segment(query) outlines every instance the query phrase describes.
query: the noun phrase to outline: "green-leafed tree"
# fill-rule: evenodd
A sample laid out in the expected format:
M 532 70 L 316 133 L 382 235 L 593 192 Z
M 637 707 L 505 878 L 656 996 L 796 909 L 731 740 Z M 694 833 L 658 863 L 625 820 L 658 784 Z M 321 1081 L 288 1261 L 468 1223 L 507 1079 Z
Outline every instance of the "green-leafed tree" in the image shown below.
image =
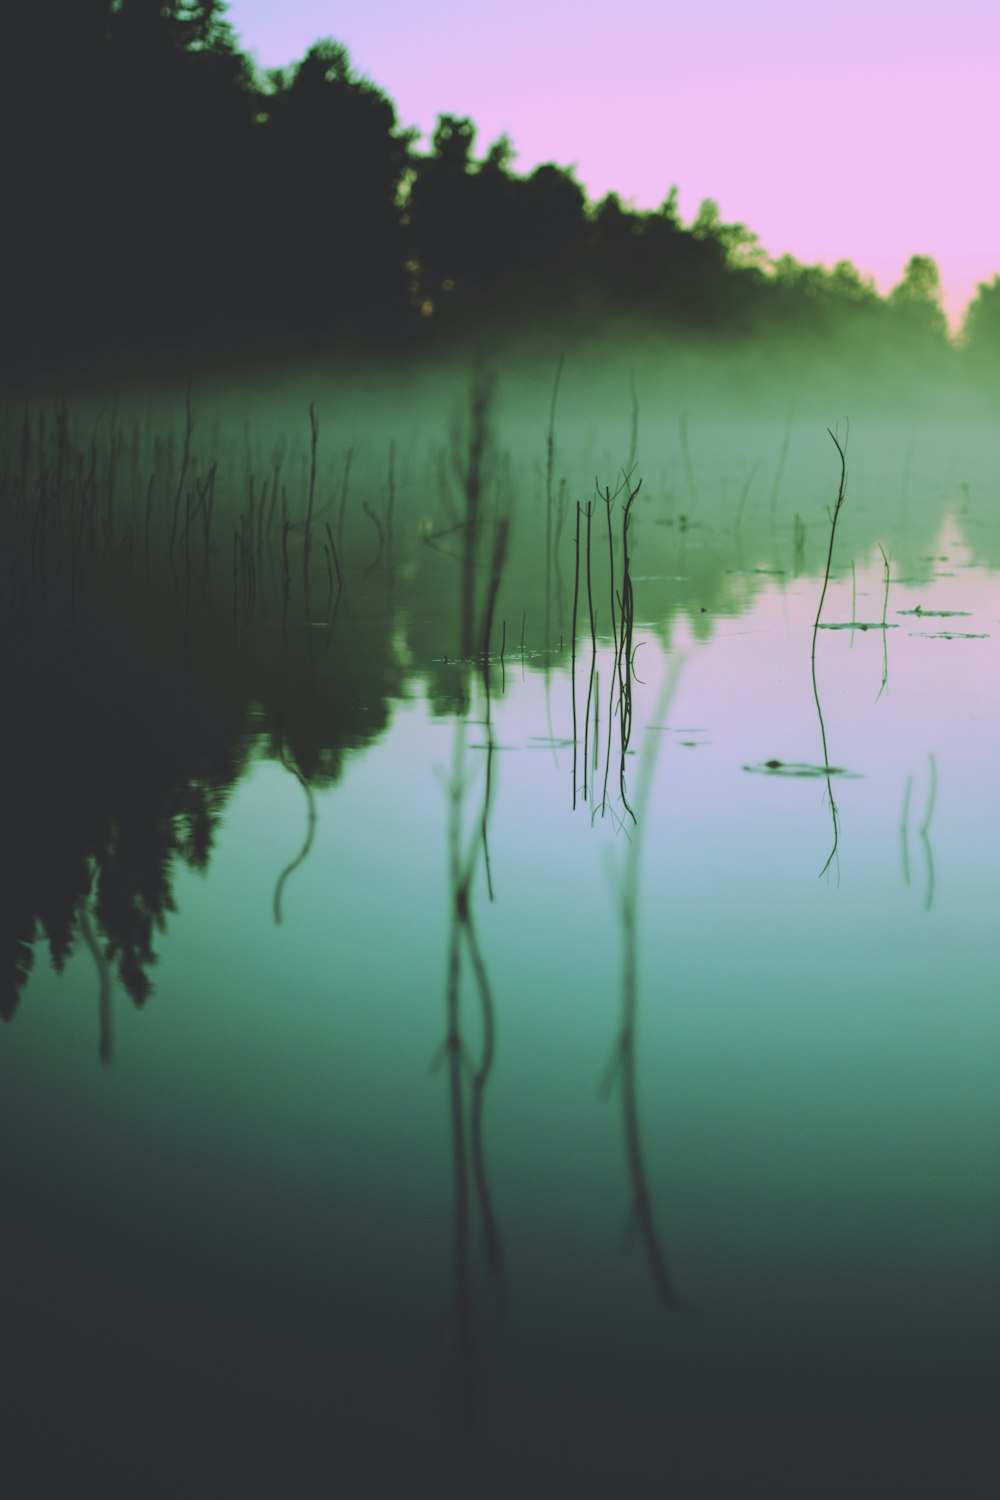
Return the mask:
M 932 343 L 943 344 L 947 337 L 947 320 L 941 304 L 941 287 L 938 267 L 932 258 L 922 255 L 912 255 L 907 263 L 902 280 L 891 291 L 888 298 L 889 306 L 898 324 L 907 334 Z
M 988 370 L 995 374 L 1000 373 L 1000 274 L 989 281 L 978 283 L 977 293 L 966 311 L 962 331 L 962 342 L 967 356 L 976 368 Z

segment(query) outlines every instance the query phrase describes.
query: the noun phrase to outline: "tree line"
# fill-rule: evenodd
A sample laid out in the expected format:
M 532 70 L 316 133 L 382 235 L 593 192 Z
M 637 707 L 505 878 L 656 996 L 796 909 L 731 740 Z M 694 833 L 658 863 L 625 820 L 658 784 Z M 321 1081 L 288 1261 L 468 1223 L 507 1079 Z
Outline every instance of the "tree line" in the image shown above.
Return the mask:
M 937 268 L 930 258 L 916 254 L 887 298 L 846 259 L 829 269 L 769 257 L 747 226 L 725 223 L 710 199 L 687 226 L 681 222 L 674 189 L 656 210 L 641 211 L 610 194 L 593 204 L 571 169 L 548 163 L 518 174 L 511 142 L 503 136 L 479 154 L 472 120 L 442 114 L 425 152 L 380 87 L 355 73 L 343 45 L 319 40 L 297 64 L 261 75 L 240 49 L 221 0 L 38 0 L 5 21 L 8 65 L 0 111 L 8 178 L 8 228 L 2 239 L 5 344 L 12 353 L 198 340 L 265 346 L 286 340 L 417 340 L 528 326 L 597 332 L 608 318 L 640 319 L 643 326 L 731 336 L 766 330 L 795 337 L 834 331 L 886 337 L 925 352 L 950 348 Z M 1000 368 L 1000 277 L 992 278 L 969 307 L 961 341 L 969 361 Z

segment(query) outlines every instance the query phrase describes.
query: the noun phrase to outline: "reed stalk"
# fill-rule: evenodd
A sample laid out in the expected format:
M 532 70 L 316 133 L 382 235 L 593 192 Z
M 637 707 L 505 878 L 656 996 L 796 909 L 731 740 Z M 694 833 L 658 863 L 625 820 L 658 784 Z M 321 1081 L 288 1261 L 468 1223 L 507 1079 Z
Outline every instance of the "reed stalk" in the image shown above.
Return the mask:
M 571 686 L 573 737 L 572 804 L 575 811 L 577 787 L 577 719 L 575 677 L 575 665 L 580 566 L 580 526 L 581 506 L 578 500 L 576 507 L 574 588 L 571 631 Z M 522 622 L 522 667 L 523 665 L 523 640 L 524 630 Z
M 596 628 L 593 602 L 591 564 L 591 539 L 593 503 L 588 501 L 585 512 L 587 522 L 586 545 L 586 564 L 588 603 L 591 639 L 591 658 L 585 716 L 583 800 L 587 801 L 588 787 L 588 762 L 590 711 L 596 656 Z
M 827 873 L 837 853 L 839 842 L 839 815 L 831 784 L 829 757 L 825 727 L 820 700 L 816 672 L 816 648 L 821 616 L 829 582 L 837 524 L 846 493 L 846 451 L 833 432 L 827 429 L 839 455 L 841 471 L 837 497 L 831 517 L 831 524 L 824 578 L 812 634 L 811 661 L 811 673 L 814 696 L 821 733 L 824 771 L 833 827 L 833 844 L 826 861 L 820 872 L 820 878 Z
M 880 542 L 879 549 L 882 556 L 884 589 L 882 619 L 881 624 L 883 648 L 883 668 L 881 685 L 875 701 L 877 702 L 887 688 L 888 674 L 888 630 L 887 615 L 890 579 L 890 570 L 889 559 Z
M 554 468 L 555 440 L 555 417 L 559 388 L 565 355 L 560 354 L 554 379 L 550 405 L 546 444 L 545 497 L 545 641 L 547 649 L 549 644 L 551 620 L 551 580 L 553 537 L 553 504 L 552 487 Z

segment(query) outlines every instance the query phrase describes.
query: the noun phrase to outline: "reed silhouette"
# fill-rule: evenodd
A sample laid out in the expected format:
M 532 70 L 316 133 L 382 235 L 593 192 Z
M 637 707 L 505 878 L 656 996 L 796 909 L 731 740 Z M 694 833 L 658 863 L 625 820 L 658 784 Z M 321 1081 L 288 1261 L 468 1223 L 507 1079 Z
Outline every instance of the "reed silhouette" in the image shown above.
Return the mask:
M 588 799 L 588 754 L 590 723 L 590 708 L 593 694 L 597 647 L 596 619 L 594 610 L 591 559 L 591 545 L 593 502 L 588 502 L 584 511 L 587 523 L 586 536 L 586 566 L 588 609 L 590 626 L 591 648 L 587 695 L 584 718 L 583 791 L 583 801 Z
M 881 622 L 883 649 L 883 664 L 881 684 L 876 698 L 876 702 L 887 689 L 889 668 L 888 661 L 888 635 L 887 616 L 890 581 L 890 571 L 889 558 L 880 542 L 879 549 L 882 558 L 883 568 L 883 582 L 884 586 L 882 618 Z
M 572 783 L 572 806 L 575 811 L 576 805 L 578 780 L 577 771 L 577 753 L 578 739 L 576 685 L 576 648 L 580 566 L 580 520 L 582 508 L 580 502 L 576 503 L 576 514 L 574 564 L 574 587 L 570 638 L 571 642 L 571 689 L 573 746 Z
M 840 462 L 840 477 L 837 495 L 830 519 L 830 534 L 824 576 L 812 634 L 811 657 L 811 672 L 813 692 L 821 734 L 824 770 L 826 781 L 827 797 L 831 812 L 833 835 L 832 847 L 820 873 L 821 877 L 827 873 L 836 857 L 839 844 L 839 813 L 832 789 L 826 731 L 819 694 L 816 670 L 816 648 L 818 631 L 829 582 L 837 524 L 845 496 L 847 474 L 845 449 L 833 432 L 828 429 L 829 434 L 837 450 Z
M 565 356 L 561 354 L 557 366 L 553 384 L 546 441 L 545 496 L 545 641 L 547 649 L 551 643 L 552 575 L 555 547 L 553 505 L 553 480 L 555 457 L 555 420 L 559 386 L 563 370 Z

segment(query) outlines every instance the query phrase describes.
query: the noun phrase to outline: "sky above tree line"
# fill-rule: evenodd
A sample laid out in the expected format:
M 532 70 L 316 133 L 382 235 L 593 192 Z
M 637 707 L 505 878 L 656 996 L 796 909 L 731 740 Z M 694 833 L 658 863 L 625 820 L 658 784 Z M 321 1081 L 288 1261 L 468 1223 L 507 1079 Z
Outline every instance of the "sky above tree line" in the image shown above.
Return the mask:
M 833 8 L 813 0 L 655 0 L 511 0 L 486 8 L 461 0 L 252 0 L 230 0 L 227 13 L 241 46 L 263 70 L 295 62 L 320 37 L 331 36 L 348 47 L 353 67 L 382 88 L 396 104 L 401 125 L 416 127 L 427 142 L 439 113 L 470 116 L 478 127 L 477 154 L 505 132 L 516 148 L 515 170 L 526 172 L 545 160 L 571 166 L 593 200 L 613 190 L 640 208 L 656 208 L 676 183 L 682 219 L 690 221 L 704 197 L 717 199 L 724 221 L 747 223 L 773 256 L 788 253 L 807 263 L 850 259 L 885 292 L 899 280 L 910 254 L 932 255 L 940 267 L 948 316 L 956 326 L 978 283 L 1000 272 L 1000 220 L 990 171 L 1000 77 L 1000 5 L 990 0 L 845 0 Z

